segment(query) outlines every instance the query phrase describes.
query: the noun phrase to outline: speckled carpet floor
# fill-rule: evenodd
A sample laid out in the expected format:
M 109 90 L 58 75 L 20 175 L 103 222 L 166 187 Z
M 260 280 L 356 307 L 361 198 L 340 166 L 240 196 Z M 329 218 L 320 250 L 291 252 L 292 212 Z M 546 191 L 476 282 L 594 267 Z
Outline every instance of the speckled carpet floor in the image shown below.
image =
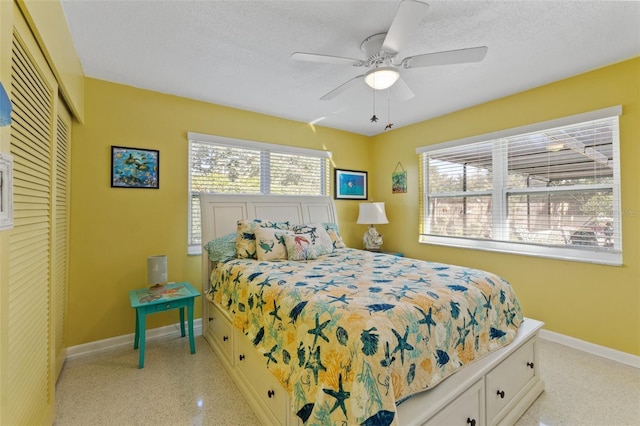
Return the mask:
M 137 369 L 138 352 L 129 347 L 68 360 L 63 369 L 56 388 L 57 426 L 86 425 L 259 425 L 258 421 L 202 336 L 197 336 L 196 341 L 197 354 L 190 355 L 187 340 L 176 337 L 147 341 L 144 370 Z M 605 426 L 640 425 L 640 370 L 551 342 L 540 339 L 540 358 L 542 377 L 545 383 L 545 391 L 515 425 L 520 426 L 592 425 Z

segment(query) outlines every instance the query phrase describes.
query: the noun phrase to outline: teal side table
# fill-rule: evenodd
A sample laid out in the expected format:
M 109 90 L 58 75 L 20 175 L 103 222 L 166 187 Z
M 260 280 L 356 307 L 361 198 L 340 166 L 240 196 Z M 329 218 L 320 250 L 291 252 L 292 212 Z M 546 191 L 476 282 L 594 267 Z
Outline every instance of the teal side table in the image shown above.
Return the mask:
M 187 282 L 179 282 L 181 283 L 168 284 L 165 291 L 161 293 L 151 293 L 148 288 L 129 291 L 129 295 L 131 306 L 136 312 L 136 320 L 134 346 L 134 350 L 140 348 L 139 357 L 139 369 L 144 367 L 146 323 L 146 315 L 159 312 L 175 309 L 179 309 L 180 317 L 181 336 L 185 337 L 184 312 L 186 306 L 188 314 L 188 325 L 190 349 L 191 353 L 195 354 L 195 344 L 193 326 L 194 304 L 194 299 L 201 294 Z

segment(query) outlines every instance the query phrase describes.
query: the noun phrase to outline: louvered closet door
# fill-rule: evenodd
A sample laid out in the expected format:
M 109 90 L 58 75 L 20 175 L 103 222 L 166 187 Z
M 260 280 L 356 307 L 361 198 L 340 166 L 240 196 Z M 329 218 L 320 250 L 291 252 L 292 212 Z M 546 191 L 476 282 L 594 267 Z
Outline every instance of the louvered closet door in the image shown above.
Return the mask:
M 57 89 L 55 80 L 21 16 L 16 16 L 12 52 L 11 97 L 13 104 L 10 150 L 14 160 L 14 227 L 9 234 L 9 304 L 7 385 L 9 390 L 8 419 L 10 424 L 43 424 L 52 422 L 55 404 L 55 377 L 52 346 L 53 340 L 51 317 L 51 284 L 52 176 L 53 170 L 52 149 L 55 113 L 54 108 Z
M 55 374 L 56 380 L 59 375 L 66 357 L 65 323 L 67 308 L 68 258 L 69 208 L 70 155 L 71 149 L 71 118 L 70 114 L 64 105 L 60 104 L 56 121 L 56 134 L 54 150 L 54 177 L 52 223 L 52 260 L 51 301 L 52 313 L 51 317 L 53 330 L 55 362 L 56 367 Z

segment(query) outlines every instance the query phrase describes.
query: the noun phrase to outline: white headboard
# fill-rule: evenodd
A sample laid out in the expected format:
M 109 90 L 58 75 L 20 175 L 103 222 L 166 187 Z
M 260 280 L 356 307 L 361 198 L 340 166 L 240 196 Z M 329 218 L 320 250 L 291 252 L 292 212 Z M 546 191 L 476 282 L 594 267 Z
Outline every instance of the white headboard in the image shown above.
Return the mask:
M 299 224 L 319 222 L 326 222 L 337 223 L 335 207 L 330 197 L 324 196 L 293 196 L 271 195 L 235 195 L 200 193 L 202 244 L 206 244 L 210 240 L 224 236 L 237 230 L 237 221 L 241 219 L 268 219 L 276 221 L 288 221 L 293 224 Z M 210 263 L 207 253 L 204 249 L 202 254 L 203 276 L 202 288 L 204 292 L 208 290 L 209 285 Z

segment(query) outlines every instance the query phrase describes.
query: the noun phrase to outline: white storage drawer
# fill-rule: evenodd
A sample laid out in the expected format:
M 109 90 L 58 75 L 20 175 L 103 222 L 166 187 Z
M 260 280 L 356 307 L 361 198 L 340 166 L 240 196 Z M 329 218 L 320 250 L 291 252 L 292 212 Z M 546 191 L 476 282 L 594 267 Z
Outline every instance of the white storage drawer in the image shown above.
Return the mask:
M 287 424 L 287 418 L 291 409 L 288 402 L 288 396 L 286 392 L 275 378 L 266 368 L 264 356 L 258 353 L 249 340 L 238 332 L 236 340 L 236 357 L 235 364 L 238 370 L 239 374 L 243 375 L 254 391 L 257 397 L 269 410 L 282 426 Z
M 535 341 L 532 339 L 526 343 L 513 354 L 487 374 L 486 379 L 486 403 L 487 417 L 490 425 L 495 423 L 495 418 L 503 409 L 525 385 L 526 383 L 534 377 L 536 370 L 534 352 L 534 347 Z
M 209 303 L 209 307 L 208 312 L 209 316 L 208 320 L 207 337 L 213 341 L 211 343 L 217 346 L 222 354 L 232 366 L 234 365 L 233 352 L 233 330 L 231 325 L 222 312 L 216 305 Z
M 444 425 L 457 426 L 484 426 L 484 390 L 483 381 L 479 380 L 460 395 L 437 414 L 429 419 L 423 426 L 429 425 L 440 426 Z

